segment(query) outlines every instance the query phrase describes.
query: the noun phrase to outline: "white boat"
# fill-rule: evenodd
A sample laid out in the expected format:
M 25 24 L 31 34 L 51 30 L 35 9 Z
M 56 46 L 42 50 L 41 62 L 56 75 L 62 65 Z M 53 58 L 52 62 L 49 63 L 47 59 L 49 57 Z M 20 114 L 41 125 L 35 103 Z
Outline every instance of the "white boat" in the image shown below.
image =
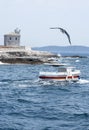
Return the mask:
M 58 72 L 40 72 L 39 74 L 39 78 L 44 79 L 49 79 L 63 81 L 71 81 L 69 80 L 74 81 L 75 81 L 79 80 L 80 76 L 80 70 L 76 70 L 75 67 L 59 67 L 58 70 Z

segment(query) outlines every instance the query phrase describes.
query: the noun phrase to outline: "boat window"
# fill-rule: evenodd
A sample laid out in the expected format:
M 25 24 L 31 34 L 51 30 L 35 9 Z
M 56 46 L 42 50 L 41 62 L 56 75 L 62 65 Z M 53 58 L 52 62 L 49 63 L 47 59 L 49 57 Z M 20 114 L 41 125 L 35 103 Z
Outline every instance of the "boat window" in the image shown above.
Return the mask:
M 58 72 L 66 72 L 66 68 L 60 68 L 59 67 Z

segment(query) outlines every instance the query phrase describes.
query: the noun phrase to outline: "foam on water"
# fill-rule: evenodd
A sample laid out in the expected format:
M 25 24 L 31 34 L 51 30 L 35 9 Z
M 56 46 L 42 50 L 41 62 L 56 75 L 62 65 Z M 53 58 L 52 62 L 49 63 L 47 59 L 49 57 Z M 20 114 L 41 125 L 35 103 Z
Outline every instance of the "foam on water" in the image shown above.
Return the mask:
M 88 84 L 89 82 L 89 80 L 84 79 L 80 79 L 78 82 L 78 83 L 83 84 Z
M 0 64 L 4 64 L 4 63 L 0 61 Z
M 76 60 L 75 62 L 80 62 L 80 60 Z
M 0 65 L 2 65 L 6 64 L 7 65 L 9 63 L 4 63 L 0 61 Z
M 53 87 L 57 86 L 61 86 L 59 85 L 64 86 L 67 84 L 72 84 L 74 82 L 72 81 L 64 81 L 52 80 L 40 80 L 39 78 L 38 85 L 43 86 L 55 86 Z

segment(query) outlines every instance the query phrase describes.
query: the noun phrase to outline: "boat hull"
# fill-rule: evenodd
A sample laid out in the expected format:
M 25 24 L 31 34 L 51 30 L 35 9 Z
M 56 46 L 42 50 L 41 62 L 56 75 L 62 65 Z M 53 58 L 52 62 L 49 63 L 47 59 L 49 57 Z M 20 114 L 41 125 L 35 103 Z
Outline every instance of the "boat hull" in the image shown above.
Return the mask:
M 72 72 L 72 68 L 60 68 L 59 72 L 40 72 L 39 74 L 39 78 L 44 79 L 49 79 L 63 81 L 71 81 L 69 80 L 75 81 L 79 80 L 80 76 L 80 71 L 78 70 L 73 70 Z
M 43 76 L 45 75 L 41 76 L 43 75 L 39 76 L 39 78 L 44 79 L 48 79 L 57 80 L 64 81 L 73 80 L 74 81 L 79 80 L 80 76 L 79 75 L 71 76 Z

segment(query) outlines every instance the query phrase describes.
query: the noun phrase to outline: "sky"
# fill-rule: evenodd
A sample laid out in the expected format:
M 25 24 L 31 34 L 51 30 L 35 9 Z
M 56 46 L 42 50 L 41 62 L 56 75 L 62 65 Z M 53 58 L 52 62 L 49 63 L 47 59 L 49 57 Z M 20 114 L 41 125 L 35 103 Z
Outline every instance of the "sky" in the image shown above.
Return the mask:
M 21 45 L 24 46 L 38 47 L 55 45 L 58 46 L 65 46 L 69 45 L 69 43 L 66 35 L 60 32 L 60 30 L 51 30 L 50 27 L 60 27 L 65 29 L 69 34 L 71 39 L 72 45 L 78 45 L 89 46 L 89 0 L 0 0 L 0 44 L 3 45 L 4 43 L 4 34 L 6 34 L 15 31 L 13 30 L 17 28 L 21 29 Z

